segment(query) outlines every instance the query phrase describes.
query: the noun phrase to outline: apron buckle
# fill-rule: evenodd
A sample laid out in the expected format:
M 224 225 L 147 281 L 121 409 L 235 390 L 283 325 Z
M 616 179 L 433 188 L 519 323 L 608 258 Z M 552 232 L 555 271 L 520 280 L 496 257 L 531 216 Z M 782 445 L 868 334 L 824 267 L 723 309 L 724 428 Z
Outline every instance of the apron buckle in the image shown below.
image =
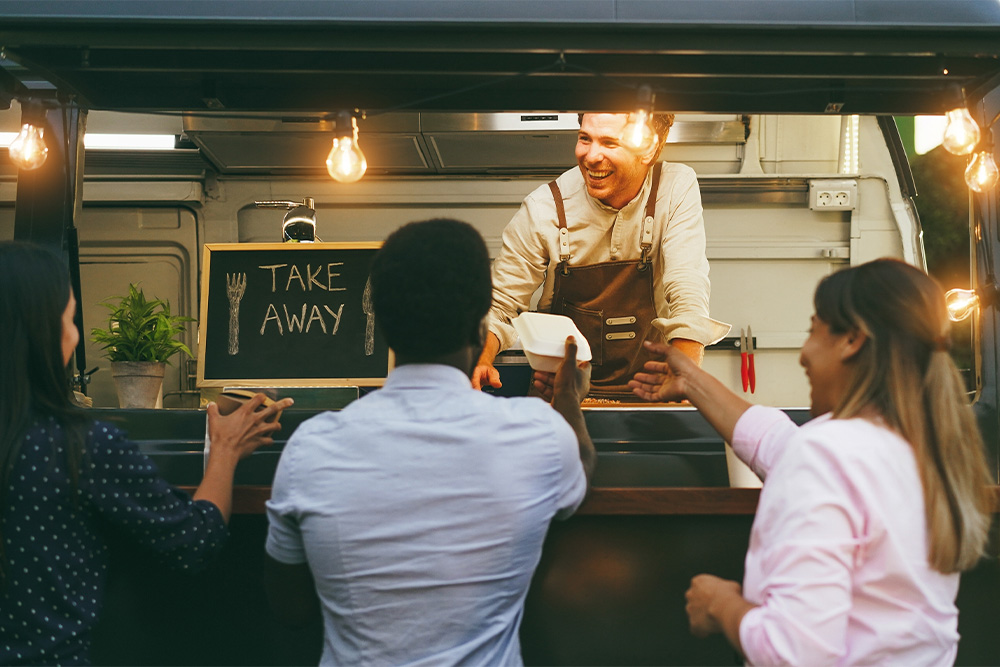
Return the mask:
M 637 266 L 637 270 L 641 272 L 645 271 L 649 266 L 650 262 L 647 256 L 651 246 L 646 244 L 642 244 L 641 251 L 640 260 Z

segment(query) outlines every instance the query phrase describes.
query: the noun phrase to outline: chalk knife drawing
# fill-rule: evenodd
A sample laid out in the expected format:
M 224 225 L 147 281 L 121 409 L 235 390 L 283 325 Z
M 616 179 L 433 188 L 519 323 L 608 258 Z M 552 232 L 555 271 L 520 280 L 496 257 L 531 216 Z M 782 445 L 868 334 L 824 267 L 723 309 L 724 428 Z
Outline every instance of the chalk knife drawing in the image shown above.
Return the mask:
M 370 275 L 364 289 L 362 300 L 362 308 L 367 317 L 366 325 L 365 344 L 365 352 L 366 356 L 372 355 L 374 351 L 374 314 L 372 305 L 371 286 L 371 279 Z
M 239 314 L 240 302 L 244 295 L 246 286 L 246 273 L 232 274 L 226 273 L 227 294 L 229 303 L 229 328 L 228 355 L 236 355 L 239 351 Z

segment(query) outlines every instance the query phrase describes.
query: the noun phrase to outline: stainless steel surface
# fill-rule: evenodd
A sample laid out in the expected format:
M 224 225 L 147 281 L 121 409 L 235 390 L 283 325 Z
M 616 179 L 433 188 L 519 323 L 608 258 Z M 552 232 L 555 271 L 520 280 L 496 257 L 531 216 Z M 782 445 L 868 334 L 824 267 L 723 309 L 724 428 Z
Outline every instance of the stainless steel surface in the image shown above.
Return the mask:
M 559 172 L 571 165 L 578 126 L 576 113 L 432 113 L 398 112 L 371 116 L 358 121 L 361 145 L 373 174 L 447 174 Z M 184 118 L 184 133 L 222 173 L 321 173 L 333 134 L 333 123 L 320 114 L 298 114 L 275 119 L 243 114 L 231 119 L 190 114 Z M 678 117 L 667 137 L 667 144 L 744 144 L 746 129 L 740 115 Z

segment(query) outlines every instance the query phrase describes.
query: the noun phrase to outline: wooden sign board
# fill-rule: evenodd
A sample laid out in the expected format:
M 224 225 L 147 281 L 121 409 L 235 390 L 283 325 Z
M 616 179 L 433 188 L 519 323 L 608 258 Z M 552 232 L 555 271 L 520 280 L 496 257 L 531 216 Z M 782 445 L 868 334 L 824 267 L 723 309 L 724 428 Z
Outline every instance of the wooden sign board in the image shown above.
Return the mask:
M 376 329 L 371 302 L 370 265 L 381 243 L 260 243 L 208 244 L 204 246 L 199 334 L 198 381 L 199 387 L 238 386 L 381 386 L 392 364 L 391 353 Z

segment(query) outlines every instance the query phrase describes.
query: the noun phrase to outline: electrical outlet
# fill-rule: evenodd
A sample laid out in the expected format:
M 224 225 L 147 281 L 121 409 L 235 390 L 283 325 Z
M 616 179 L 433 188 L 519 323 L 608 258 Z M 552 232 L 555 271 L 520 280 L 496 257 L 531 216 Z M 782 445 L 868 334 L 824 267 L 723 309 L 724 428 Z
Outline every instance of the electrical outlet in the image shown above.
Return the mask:
M 831 210 L 852 210 L 856 208 L 857 202 L 857 181 L 848 179 L 829 180 L 811 180 L 809 186 L 809 208 L 816 211 Z

